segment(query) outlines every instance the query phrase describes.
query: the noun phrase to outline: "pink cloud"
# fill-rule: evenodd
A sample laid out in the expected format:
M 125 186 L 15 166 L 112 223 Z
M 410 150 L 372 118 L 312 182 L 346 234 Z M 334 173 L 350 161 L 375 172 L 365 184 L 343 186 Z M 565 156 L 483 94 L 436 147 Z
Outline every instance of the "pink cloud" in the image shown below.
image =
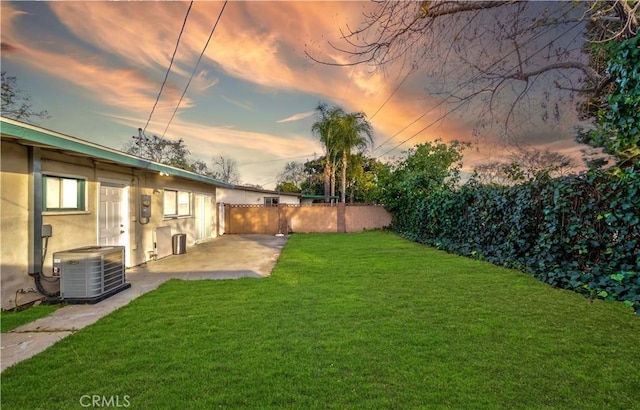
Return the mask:
M 192 84 L 192 92 L 209 92 L 219 81 L 212 72 L 216 69 L 255 85 L 264 91 L 284 90 L 307 93 L 351 111 L 363 111 L 370 116 L 385 104 L 373 120 L 378 144 L 391 139 L 377 151 L 378 155 L 397 146 L 397 150 L 435 138 L 468 140 L 472 138 L 470 123 L 454 116 L 444 120 L 439 119 L 447 108 L 439 98 L 429 97 L 424 93 L 426 74 L 416 71 L 386 103 L 406 72 L 403 66 L 391 66 L 384 72 L 372 72 L 368 66 L 336 67 L 314 63 L 304 55 L 305 50 L 323 60 L 349 62 L 348 58 L 330 47 L 328 42 L 339 42 L 339 28 L 359 26 L 363 11 L 375 6 L 370 2 L 234 2 L 228 4 Z M 49 40 L 56 48 L 25 41 L 14 24 L 23 13 L 13 9 L 10 3 L 2 2 L 2 41 L 20 49 L 9 57 L 76 86 L 78 92 L 86 93 L 96 100 L 120 109 L 132 117 L 146 117 L 155 100 L 159 83 L 169 63 L 188 3 L 183 2 L 52 2 L 47 4 L 62 24 L 78 38 L 101 51 L 98 55 L 86 48 L 68 46 L 60 39 Z M 171 73 L 150 127 L 160 129 L 172 113 L 221 7 L 222 2 L 194 2 Z M 292 141 L 279 136 L 183 123 L 177 117 L 172 127 L 179 135 L 186 135 L 223 145 L 232 139 L 237 150 L 243 144 L 280 157 L 321 150 L 306 136 L 295 136 Z M 223 96 L 229 102 L 246 109 L 252 109 L 251 104 Z M 187 98 L 182 103 L 183 108 L 193 107 L 194 101 Z M 303 118 L 295 115 L 277 122 L 292 121 Z M 136 129 L 141 119 L 137 118 L 131 123 Z M 398 132 L 419 117 L 414 124 Z
M 312 63 L 303 53 L 308 49 L 320 57 L 326 56 L 331 59 L 346 58 L 330 48 L 327 41 L 338 41 L 339 28 L 349 22 L 353 25 L 359 21 L 363 8 L 369 7 L 368 3 L 354 2 L 329 3 L 323 2 L 233 2 L 228 5 L 204 59 L 233 76 L 253 83 L 267 90 L 280 89 L 293 90 L 319 95 L 350 110 L 372 112 L 382 105 L 395 86 L 390 74 L 377 73 L 371 74 L 366 66 L 339 68 Z M 102 50 L 100 58 L 80 49 L 67 49 L 63 56 L 25 43 L 25 62 L 41 70 L 77 85 L 104 103 L 136 112 L 146 113 L 153 104 L 158 83 L 144 74 L 142 70 L 153 69 L 160 75 L 167 67 L 182 21 L 186 8 L 186 3 L 106 2 L 54 2 L 49 5 L 62 24 L 84 41 Z M 157 110 L 159 121 L 166 120 L 174 108 L 181 91 L 175 84 L 179 82 L 174 76 L 187 77 L 208 36 L 213 21 L 221 6 L 218 2 L 194 3 L 174 64 L 174 69 Z M 379 133 L 390 136 L 425 111 L 422 90 L 402 90 L 375 118 L 374 125 Z M 204 90 L 215 85 L 218 80 L 208 78 L 206 70 L 201 70 L 194 80 L 196 90 Z M 128 62 L 130 69 L 113 67 L 118 60 Z M 131 16 L 138 16 L 138 20 L 152 22 L 148 24 L 131 24 Z M 183 107 L 191 107 L 192 101 L 183 101 Z M 397 138 L 416 129 L 418 123 Z

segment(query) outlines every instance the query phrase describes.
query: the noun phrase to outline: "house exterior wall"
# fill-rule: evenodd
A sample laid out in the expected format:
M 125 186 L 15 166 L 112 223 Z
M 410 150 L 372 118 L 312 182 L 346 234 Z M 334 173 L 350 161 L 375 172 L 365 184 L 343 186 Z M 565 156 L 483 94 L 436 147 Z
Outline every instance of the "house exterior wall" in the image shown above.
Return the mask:
M 288 195 L 285 193 L 281 193 L 279 197 L 280 201 L 281 204 L 296 205 L 300 204 L 300 197 L 298 196 L 294 196 Z
M 127 266 L 136 266 L 153 258 L 154 244 L 154 228 L 169 226 L 172 234 L 183 233 L 187 235 L 187 246 L 196 242 L 198 233 L 194 194 L 207 194 L 208 220 L 210 237 L 215 237 L 217 232 L 216 205 L 216 186 L 175 176 L 161 176 L 157 173 L 97 161 L 91 158 L 65 154 L 41 148 L 41 170 L 43 174 L 73 177 L 85 179 L 86 210 L 82 211 L 66 212 L 42 212 L 42 225 L 52 225 L 52 235 L 47 242 L 47 251 L 42 271 L 46 275 L 52 275 L 53 253 L 74 248 L 99 244 L 99 212 L 100 186 L 106 184 L 122 187 L 125 193 L 124 201 L 127 212 L 123 217 L 123 244 L 126 248 Z M 41 294 L 28 290 L 35 288 L 33 279 L 28 275 L 30 246 L 29 235 L 29 219 L 30 211 L 28 201 L 30 191 L 28 148 L 15 142 L 3 140 L 1 148 L 1 252 L 1 307 L 5 309 L 40 298 Z M 191 215 L 178 217 L 164 217 L 164 189 L 191 192 Z M 151 199 L 151 217 L 147 220 L 140 217 L 141 195 L 149 195 Z M 46 289 L 56 291 L 59 285 L 44 283 Z
M 94 168 L 91 159 L 74 157 L 73 159 L 68 156 L 43 150 L 41 154 L 41 165 L 42 173 L 65 176 L 69 176 L 86 179 L 85 193 L 86 199 L 86 210 L 71 213 L 53 212 L 42 212 L 42 223 L 52 225 L 53 236 L 48 240 L 48 250 L 44 264 L 44 274 L 51 274 L 53 252 L 85 246 L 98 244 L 97 240 L 96 201 L 99 189 L 96 179 L 100 174 L 100 170 Z M 119 175 L 109 175 L 114 179 Z
M 0 220 L 1 266 L 0 288 L 2 289 L 0 302 L 3 308 L 11 307 L 16 299 L 27 302 L 34 299 L 34 293 L 25 294 L 15 293 L 20 289 L 26 289 L 35 288 L 33 281 L 27 274 L 29 257 L 29 253 L 27 229 L 29 222 L 28 205 L 28 172 L 27 149 L 17 144 L 7 144 L 3 141 L 0 147 L 2 157 L 0 161 L 0 206 L 1 216 Z
M 218 194 L 217 201 L 221 203 L 230 204 L 262 205 L 263 205 L 266 197 L 279 197 L 279 203 L 286 204 L 300 204 L 300 196 L 285 193 L 271 192 L 262 192 L 258 190 L 247 190 L 240 187 L 231 189 L 229 188 L 218 188 Z

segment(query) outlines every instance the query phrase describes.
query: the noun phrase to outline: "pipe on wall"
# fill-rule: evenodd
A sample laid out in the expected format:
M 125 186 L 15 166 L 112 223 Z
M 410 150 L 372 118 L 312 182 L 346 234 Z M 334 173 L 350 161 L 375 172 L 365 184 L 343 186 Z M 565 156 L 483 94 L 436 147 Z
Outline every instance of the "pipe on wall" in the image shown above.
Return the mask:
M 30 210 L 28 219 L 29 229 L 29 259 L 28 272 L 31 274 L 41 273 L 42 265 L 42 251 L 43 247 L 42 234 L 43 189 L 43 181 L 41 169 L 41 149 L 38 147 L 28 146 L 28 164 L 29 186 L 28 209 Z
M 43 179 L 41 169 L 41 149 L 38 147 L 29 146 L 27 151 L 28 161 L 29 188 L 28 201 L 29 216 L 28 219 L 29 242 L 28 247 L 29 256 L 28 271 L 29 275 L 33 276 L 36 287 L 39 292 L 45 296 L 50 297 L 55 297 L 59 296 L 59 291 L 52 292 L 45 289 L 42 283 L 43 275 L 42 269 L 44 260 L 43 249 L 43 220 L 42 216 L 43 208 Z

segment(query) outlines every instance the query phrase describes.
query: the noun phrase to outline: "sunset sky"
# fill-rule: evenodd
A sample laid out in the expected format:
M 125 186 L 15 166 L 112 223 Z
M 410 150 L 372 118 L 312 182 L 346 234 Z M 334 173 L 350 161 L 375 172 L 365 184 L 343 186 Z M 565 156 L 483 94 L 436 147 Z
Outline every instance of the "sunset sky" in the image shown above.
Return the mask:
M 330 48 L 329 42 L 339 43 L 340 30 L 361 25 L 362 14 L 373 7 L 373 3 L 356 1 L 331 2 L 229 1 L 184 98 L 164 137 L 172 139 L 183 138 L 193 157 L 209 162 L 216 155 L 230 156 L 238 162 L 242 182 L 274 189 L 276 178 L 287 161 L 302 161 L 322 155 L 322 147 L 310 130 L 315 106 L 320 102 L 340 105 L 349 111 L 364 111 L 371 119 L 375 133 L 375 151 L 369 154 L 384 160 L 422 141 L 459 139 L 477 143 L 465 158 L 465 170 L 477 162 L 497 158 L 499 149 L 498 138 L 477 139 L 473 134 L 473 112 L 459 114 L 438 122 L 445 105 L 432 109 L 442 100 L 425 92 L 426 66 L 407 75 L 406 68 L 390 66 L 384 72 L 365 65 L 340 67 L 319 64 L 306 57 L 305 52 L 325 61 L 348 62 L 348 57 Z M 170 62 L 189 2 L 2 2 L 2 70 L 17 78 L 19 87 L 30 95 L 35 108 L 47 110 L 52 118 L 36 121 L 39 126 L 120 150 L 146 124 Z M 162 135 L 186 85 L 224 3 L 207 1 L 193 3 L 169 77 L 145 134 Z M 526 143 L 579 157 L 579 148 L 572 139 L 569 125 L 524 132 Z M 400 130 L 424 114 L 422 118 L 397 135 Z

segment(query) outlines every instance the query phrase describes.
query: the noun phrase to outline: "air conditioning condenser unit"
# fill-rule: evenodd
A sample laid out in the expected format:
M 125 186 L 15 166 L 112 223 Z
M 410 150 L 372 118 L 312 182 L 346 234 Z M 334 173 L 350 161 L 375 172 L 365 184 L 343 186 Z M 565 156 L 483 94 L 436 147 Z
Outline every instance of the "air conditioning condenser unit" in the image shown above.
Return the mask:
M 53 253 L 53 264 L 54 272 L 58 272 L 60 276 L 60 293 L 61 299 L 70 303 L 96 303 L 132 286 L 125 281 L 125 246 L 88 246 L 69 250 Z

